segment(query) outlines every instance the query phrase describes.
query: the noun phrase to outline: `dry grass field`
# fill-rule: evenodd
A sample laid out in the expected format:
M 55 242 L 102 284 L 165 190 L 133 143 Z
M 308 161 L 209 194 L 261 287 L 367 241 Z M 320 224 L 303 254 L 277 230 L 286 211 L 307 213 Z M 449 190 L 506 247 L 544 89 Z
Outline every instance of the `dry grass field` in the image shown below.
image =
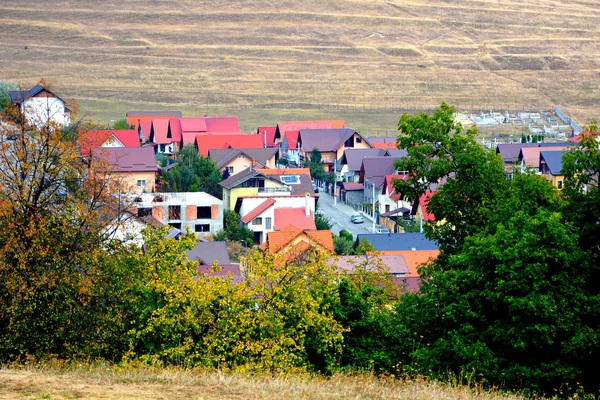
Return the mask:
M 117 119 L 128 110 L 179 109 L 187 116 L 237 114 L 244 130 L 283 119 L 336 117 L 346 119 L 353 127 L 376 131 L 394 130 L 400 110 L 432 109 L 445 99 L 461 110 L 539 110 L 558 105 L 582 123 L 600 116 L 600 23 L 600 3 L 596 0 L 342 0 L 170 1 L 127 0 L 111 2 L 83 0 L 0 1 L 0 79 L 32 84 L 44 76 L 61 94 L 79 100 L 82 111 L 97 120 Z
M 465 386 L 453 386 L 430 382 L 418 381 L 378 380 L 368 376 L 338 376 L 331 378 L 304 378 L 299 376 L 267 377 L 186 370 L 150 370 L 135 368 L 120 369 L 116 368 L 83 368 L 64 370 L 54 369 L 0 369 L 0 399 L 130 399 L 134 400 L 149 399 L 257 399 L 301 400 L 306 399 L 382 399 L 441 400 L 517 400 L 523 397 L 495 392 L 488 392 Z

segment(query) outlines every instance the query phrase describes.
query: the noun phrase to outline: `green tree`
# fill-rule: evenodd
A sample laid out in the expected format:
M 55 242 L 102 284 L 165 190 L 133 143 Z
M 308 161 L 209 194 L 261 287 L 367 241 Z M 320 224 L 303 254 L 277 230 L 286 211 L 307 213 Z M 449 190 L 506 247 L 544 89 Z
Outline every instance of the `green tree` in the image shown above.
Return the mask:
M 233 210 L 226 210 L 224 213 L 224 230 L 217 232 L 214 236 L 215 241 L 224 241 L 245 242 L 245 246 L 251 246 L 254 242 L 254 235 L 253 231 L 246 227 L 241 225 L 240 216 Z
M 113 124 L 112 129 L 119 130 L 127 130 L 131 129 L 131 127 L 126 118 L 122 118 L 118 120 Z
M 334 249 L 336 255 L 349 255 L 353 254 L 353 240 L 346 238 L 348 237 L 333 235 Z
M 496 156 L 477 145 L 473 138 L 474 131 L 466 132 L 453 119 L 454 109 L 443 103 L 434 115 L 403 116 L 400 122 L 400 144 L 408 149 L 408 156 L 398 163 L 411 177 L 407 184 L 397 183 L 403 193 L 421 194 L 430 183 L 443 183 L 429 201 L 429 208 L 440 222 L 426 226 L 426 234 L 440 244 L 441 253 L 435 261 L 420 270 L 422 285 L 419 295 L 406 295 L 398 305 L 398 317 L 404 332 L 411 332 L 414 349 L 404 361 L 413 360 L 413 366 L 422 373 L 433 371 L 439 373 L 473 371 L 486 382 L 507 387 L 549 391 L 567 383 L 593 383 L 586 370 L 597 354 L 598 334 L 597 322 L 598 292 L 589 290 L 595 272 L 591 272 L 589 250 L 580 247 L 579 230 L 560 213 L 563 200 L 549 182 L 539 176 L 517 173 L 512 181 L 504 179 L 504 168 Z
M 0 112 L 1 112 L 10 105 L 12 104 L 10 97 L 9 92 L 12 91 L 18 90 L 18 87 L 16 83 L 7 81 L 0 81 Z
M 310 154 L 310 158 L 305 161 L 305 167 L 309 167 L 312 178 L 324 180 L 328 177 L 324 169 L 324 162 L 323 164 L 321 153 L 318 148 L 315 147 Z
M 353 236 L 351 232 L 345 229 L 343 229 L 339 232 L 339 236 L 343 238 L 345 238 L 350 241 L 353 242 L 354 240 Z
M 193 145 L 188 145 L 181 149 L 177 154 L 177 162 L 175 167 L 163 173 L 163 184 L 161 184 L 161 191 L 166 192 L 194 192 L 203 191 L 222 199 L 222 189 L 219 183 L 222 177 L 217 166 L 211 159 L 201 156 Z
M 332 228 L 332 224 L 330 218 L 326 217 L 326 216 L 319 212 L 318 212 L 316 213 L 315 214 L 315 223 L 317 230 L 329 230 Z

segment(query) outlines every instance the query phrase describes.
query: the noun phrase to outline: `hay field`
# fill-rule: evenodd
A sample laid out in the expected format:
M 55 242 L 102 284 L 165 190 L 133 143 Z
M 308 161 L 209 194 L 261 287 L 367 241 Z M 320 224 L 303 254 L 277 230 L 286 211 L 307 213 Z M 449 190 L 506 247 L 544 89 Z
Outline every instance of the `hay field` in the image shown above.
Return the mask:
M 351 126 L 375 130 L 394 130 L 400 110 L 430 109 L 445 100 L 464 110 L 486 109 L 539 110 L 558 105 L 582 123 L 600 116 L 600 23 L 600 3 L 596 0 L 391 0 L 282 0 L 164 1 L 125 0 L 117 2 L 78 1 L 0 1 L 0 79 L 32 84 L 44 76 L 60 94 L 79 100 L 82 110 L 96 120 L 117 119 L 128 110 L 180 109 L 186 116 L 236 114 L 245 130 L 284 119 L 334 117 L 345 118 Z

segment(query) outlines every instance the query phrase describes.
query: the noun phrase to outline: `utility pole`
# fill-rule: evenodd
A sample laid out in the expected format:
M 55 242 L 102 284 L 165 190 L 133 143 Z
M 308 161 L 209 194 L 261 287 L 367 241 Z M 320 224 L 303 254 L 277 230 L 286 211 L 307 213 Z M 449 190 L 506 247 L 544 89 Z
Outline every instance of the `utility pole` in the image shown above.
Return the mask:
M 374 182 L 371 182 L 373 188 L 372 207 L 372 213 L 373 211 L 372 220 L 372 232 L 375 233 L 375 187 Z
M 338 160 L 334 159 L 334 177 L 333 194 L 334 198 L 333 205 L 336 206 L 337 202 L 337 195 L 336 197 L 337 191 L 337 177 L 336 173 L 337 161 Z

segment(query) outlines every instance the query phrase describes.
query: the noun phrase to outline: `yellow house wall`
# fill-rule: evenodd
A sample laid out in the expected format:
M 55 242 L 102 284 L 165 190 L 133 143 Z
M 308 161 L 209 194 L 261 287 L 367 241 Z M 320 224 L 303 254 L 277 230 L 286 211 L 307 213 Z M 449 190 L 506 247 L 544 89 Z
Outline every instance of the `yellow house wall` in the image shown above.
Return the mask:
M 110 177 L 120 186 L 120 190 L 124 192 L 137 193 L 147 192 L 149 193 L 155 191 L 155 178 L 156 174 L 153 172 L 113 172 Z M 146 180 L 146 186 L 145 188 L 137 186 L 137 180 Z
M 248 158 L 245 156 L 242 158 L 237 157 L 231 161 L 224 167 L 220 170 L 222 171 L 227 167 L 233 167 L 233 172 L 229 173 L 232 175 L 236 174 L 246 169 L 251 166 L 252 166 L 252 159 Z
M 229 191 L 230 202 L 229 203 L 229 209 L 233 209 L 235 206 L 238 197 L 243 196 L 254 196 L 258 195 L 258 188 L 234 188 Z
M 563 186 L 564 188 L 564 176 L 550 176 L 551 179 L 550 179 L 554 187 L 558 188 L 558 183 L 562 181 L 562 185 L 561 190 Z
M 316 247 L 324 251 L 330 252 L 324 247 L 319 243 L 315 241 L 305 234 L 301 234 L 294 239 L 284 247 L 277 252 L 280 253 L 286 253 L 292 250 L 299 244 L 303 242 L 310 244 L 311 247 Z
M 276 188 L 283 187 L 284 185 L 283 183 L 274 181 L 275 180 L 269 179 L 265 179 L 265 188 Z

